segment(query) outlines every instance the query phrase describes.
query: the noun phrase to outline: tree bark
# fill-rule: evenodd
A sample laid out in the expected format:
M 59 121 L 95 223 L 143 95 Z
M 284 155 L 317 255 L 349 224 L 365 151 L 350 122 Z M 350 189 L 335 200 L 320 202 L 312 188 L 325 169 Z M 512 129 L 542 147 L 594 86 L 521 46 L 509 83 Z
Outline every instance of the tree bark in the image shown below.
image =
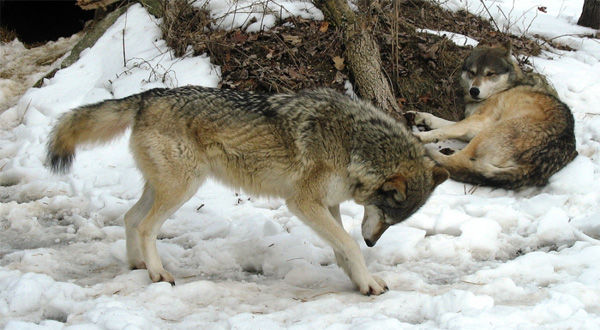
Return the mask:
M 369 31 L 369 20 L 365 14 L 355 13 L 348 5 L 347 0 L 313 0 L 313 4 L 325 14 L 327 20 L 332 24 L 343 31 L 345 50 L 345 58 L 348 63 L 348 68 L 354 79 L 357 90 L 362 99 L 369 100 L 377 107 L 392 115 L 400 121 L 405 122 L 400 108 L 395 98 L 389 82 L 381 66 L 381 58 L 378 45 L 375 39 Z
M 600 29 L 600 0 L 584 0 L 584 3 L 581 16 L 580 17 L 577 24 L 579 25 L 588 27 L 596 29 Z

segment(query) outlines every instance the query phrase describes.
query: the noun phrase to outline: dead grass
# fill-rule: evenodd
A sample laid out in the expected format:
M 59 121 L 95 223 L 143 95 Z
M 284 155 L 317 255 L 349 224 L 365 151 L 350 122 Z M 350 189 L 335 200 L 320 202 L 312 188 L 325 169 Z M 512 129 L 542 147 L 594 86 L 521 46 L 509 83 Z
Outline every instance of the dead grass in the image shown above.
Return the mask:
M 326 22 L 318 22 L 295 18 L 287 19 L 268 31 L 246 33 L 242 27 L 231 31 L 210 30 L 211 20 L 206 10 L 190 5 L 191 0 L 177 0 L 165 5 L 165 17 L 162 29 L 168 45 L 175 50 L 176 56 L 182 56 L 191 47 L 195 55 L 208 53 L 214 63 L 221 66 L 222 76 L 221 88 L 282 92 L 297 91 L 304 88 L 329 87 L 340 91 L 344 89 L 344 81 L 350 76 L 343 64 L 344 51 L 340 32 L 329 27 Z M 496 31 L 490 22 L 465 12 L 447 12 L 430 1 L 418 0 L 394 1 L 377 13 L 374 33 L 380 44 L 383 67 L 393 87 L 398 101 L 403 111 L 416 110 L 430 112 L 444 118 L 456 120 L 463 116 L 462 96 L 457 80 L 462 62 L 470 50 L 468 47 L 459 47 L 446 38 L 424 33 L 419 33 L 417 29 L 425 29 L 447 31 L 466 35 L 477 40 L 512 40 L 515 54 L 538 55 L 541 49 L 536 42 L 526 38 L 507 35 Z
M 7 29 L 6 27 L 0 26 L 0 42 L 7 43 L 12 41 L 17 38 L 17 35 L 15 31 Z
M 163 9 L 164 15 L 161 27 L 163 37 L 166 41 L 168 46 L 174 50 L 176 56 L 180 57 L 184 55 L 189 47 L 196 43 L 198 38 L 203 35 L 205 30 L 209 27 L 211 20 L 207 8 L 198 8 L 192 5 L 196 0 L 175 0 L 173 1 L 163 1 Z

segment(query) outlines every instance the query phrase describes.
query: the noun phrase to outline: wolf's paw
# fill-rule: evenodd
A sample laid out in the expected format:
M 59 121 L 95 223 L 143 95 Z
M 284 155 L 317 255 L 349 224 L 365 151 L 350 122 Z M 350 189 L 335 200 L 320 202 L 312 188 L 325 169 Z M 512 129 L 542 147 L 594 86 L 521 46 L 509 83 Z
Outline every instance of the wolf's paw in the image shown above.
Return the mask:
M 428 144 L 424 146 L 428 155 L 438 164 L 443 166 L 448 160 L 448 157 L 452 154 L 448 154 L 442 151 L 443 149 L 439 149 L 441 148 L 436 145 L 432 144 Z M 449 148 L 444 148 L 447 149 Z
M 430 145 L 425 145 L 424 147 L 426 151 L 429 155 L 436 155 L 440 153 L 439 151 L 439 147 L 437 145 L 429 144 Z
M 362 285 L 359 285 L 359 289 L 361 293 L 368 296 L 375 295 L 379 295 L 384 293 L 389 290 L 387 284 L 381 278 L 374 276 L 370 276 L 370 278 L 367 282 Z
M 415 121 L 416 112 L 414 111 L 408 111 L 403 114 L 403 115 L 406 121 L 406 123 L 408 127 L 412 127 L 417 125 Z
M 436 143 L 439 141 L 438 140 L 435 136 L 435 135 L 434 131 L 429 131 L 425 132 L 413 132 L 413 135 L 417 137 L 421 142 L 426 143 Z
M 404 114 L 404 115 L 406 119 L 409 124 L 409 126 L 425 126 L 429 127 L 431 126 L 431 122 L 430 118 L 432 115 L 425 112 L 409 111 Z
M 167 282 L 171 284 L 173 286 L 175 285 L 175 281 L 172 275 L 165 270 L 164 269 L 160 271 L 148 271 L 150 279 L 154 282 Z

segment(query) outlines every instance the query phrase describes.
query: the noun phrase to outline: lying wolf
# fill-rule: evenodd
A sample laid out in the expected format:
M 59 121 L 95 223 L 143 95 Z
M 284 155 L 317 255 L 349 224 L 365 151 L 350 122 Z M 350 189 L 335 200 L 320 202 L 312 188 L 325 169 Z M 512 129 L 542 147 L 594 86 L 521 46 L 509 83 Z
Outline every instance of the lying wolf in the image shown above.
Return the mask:
M 436 142 L 449 139 L 457 139 L 469 142 L 464 149 L 449 155 L 442 154 L 435 148 L 428 148 L 429 153 L 436 162 L 449 171 L 451 178 L 467 183 L 512 189 L 517 189 L 529 186 L 544 186 L 550 177 L 575 158 L 577 154 L 574 131 L 574 120 L 570 109 L 558 99 L 555 91 L 542 76 L 534 74 L 524 75 L 512 59 L 510 42 L 499 46 L 490 45 L 486 42 L 481 42 L 464 61 L 460 82 L 465 94 L 466 107 L 464 120 L 457 122 L 448 121 L 423 112 L 414 113 L 414 124 L 428 126 L 433 130 L 414 134 L 424 143 Z
M 51 134 L 48 145 L 48 163 L 52 171 L 63 174 L 70 169 L 77 145 L 109 141 L 128 127 L 132 128 L 130 144 L 136 163 L 146 182 L 141 198 L 125 215 L 128 261 L 133 268 L 147 268 L 152 281 L 175 282 L 173 278 L 163 267 L 156 248 L 156 238 L 162 223 L 193 195 L 207 177 L 212 176 L 230 186 L 258 195 L 283 197 L 291 211 L 312 228 L 333 247 L 337 261 L 363 294 L 381 294 L 387 290 L 386 282 L 369 274 L 358 245 L 342 227 L 339 204 L 350 199 L 365 207 L 362 231 L 367 245 L 372 246 L 389 226 L 403 221 L 424 204 L 436 186 L 448 178 L 448 172 L 430 160 L 421 144 L 406 128 L 368 103 L 358 102 L 331 90 L 308 91 L 297 94 L 278 94 L 270 95 L 197 87 L 183 87 L 172 89 L 155 89 L 119 100 L 111 100 L 78 108 L 62 117 Z

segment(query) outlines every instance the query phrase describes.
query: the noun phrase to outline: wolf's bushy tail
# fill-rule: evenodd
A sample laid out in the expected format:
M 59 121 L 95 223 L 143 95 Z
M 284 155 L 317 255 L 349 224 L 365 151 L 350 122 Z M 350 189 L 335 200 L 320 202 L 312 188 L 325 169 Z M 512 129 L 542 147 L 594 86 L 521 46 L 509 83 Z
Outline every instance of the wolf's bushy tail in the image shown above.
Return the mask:
M 62 116 L 50 135 L 48 143 L 46 164 L 53 173 L 62 174 L 67 173 L 71 169 L 75 154 L 76 147 L 82 144 L 105 143 L 117 137 L 133 124 L 135 114 L 140 106 L 140 98 L 135 95 L 123 99 L 103 101 L 99 103 L 80 107 Z
M 489 173 L 486 175 L 470 167 L 462 166 L 459 164 L 449 164 L 451 165 L 444 164 L 444 168 L 450 173 L 450 177 L 454 180 L 475 185 L 487 186 L 491 187 L 509 189 L 518 189 L 528 185 L 532 185 L 532 182 L 530 182 L 516 171 L 507 171 L 503 173 Z

